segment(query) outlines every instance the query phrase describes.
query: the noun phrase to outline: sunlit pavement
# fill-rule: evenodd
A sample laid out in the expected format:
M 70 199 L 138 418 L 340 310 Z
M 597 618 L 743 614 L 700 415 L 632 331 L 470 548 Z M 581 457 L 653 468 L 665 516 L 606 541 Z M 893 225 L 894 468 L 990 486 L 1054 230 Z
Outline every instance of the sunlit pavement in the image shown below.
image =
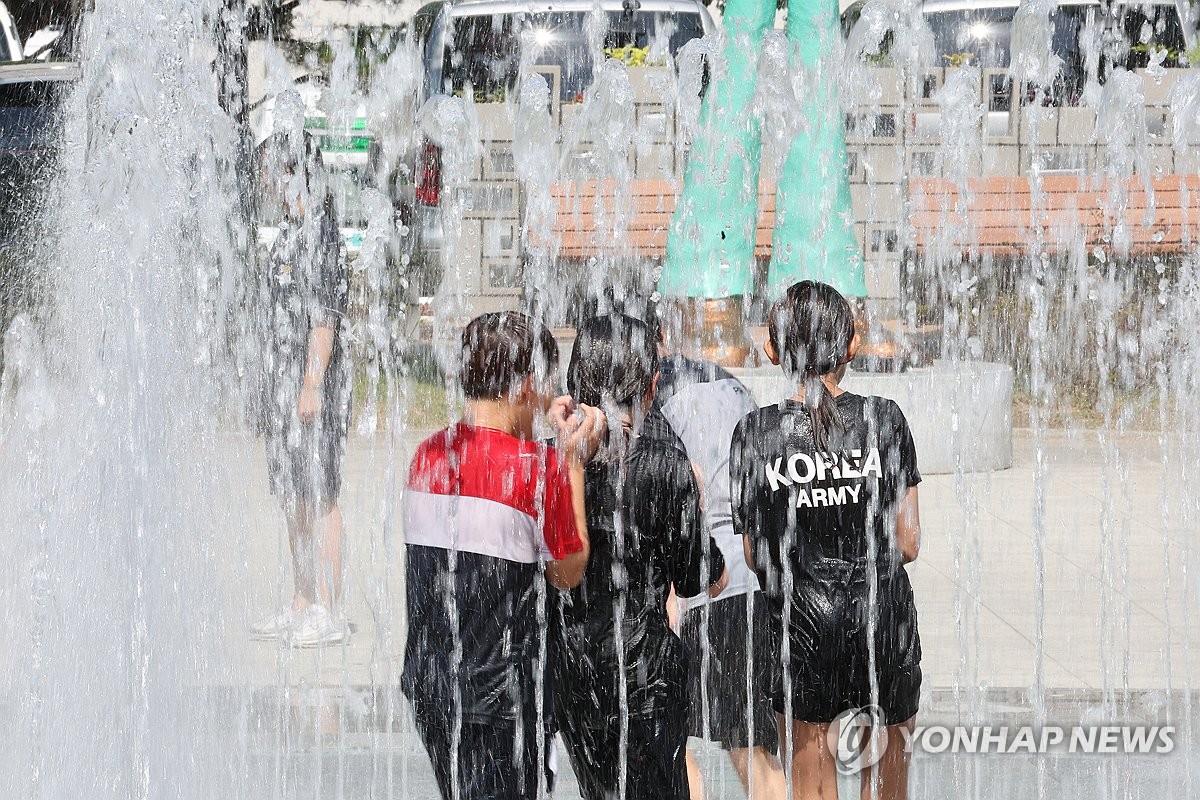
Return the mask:
M 1188 510 L 1188 474 L 1169 441 L 1165 460 L 1156 435 L 1126 434 L 1102 442 L 1095 431 L 1050 431 L 1044 435 L 1039 526 L 1034 434 L 1022 430 L 1014 434 L 1014 467 L 997 473 L 927 476 L 921 487 L 923 538 L 920 559 L 910 567 L 920 619 L 925 685 L 921 722 L 1029 724 L 1040 718 L 1069 725 L 1083 721 L 1158 722 L 1183 713 L 1197 654 L 1193 618 L 1198 586 L 1192 561 L 1200 521 Z M 248 524 L 231 535 L 220 581 L 228 589 L 225 619 L 229 661 L 212 683 L 257 688 L 250 703 L 264 732 L 264 779 L 288 775 L 301 786 L 332 781 L 355 797 L 382 790 L 389 782 L 415 798 L 433 791 L 427 762 L 414 738 L 403 701 L 395 690 L 403 649 L 403 546 L 398 514 L 400 491 L 409 453 L 423 435 L 351 437 L 341 504 L 346 522 L 346 611 L 357 630 L 348 646 L 296 651 L 246 638 L 247 625 L 290 595 L 290 566 L 280 517 L 267 490 L 263 455 L 257 441 L 232 436 L 223 444 L 243 480 L 229 501 L 246 503 Z M 964 790 L 1001 774 L 1012 791 L 984 796 L 1036 797 L 1037 787 L 1072 786 L 1070 795 L 1121 781 L 1136 764 L 1126 758 L 1115 775 L 1102 756 L 1037 759 L 1019 755 L 959 757 L 924 755 L 913 761 L 914 787 Z M 1194 752 L 1182 743 L 1174 756 L 1144 757 L 1145 797 L 1166 796 L 1154 788 L 1178 787 L 1182 775 L 1200 781 Z M 698 745 L 713 797 L 740 796 L 735 778 L 718 750 Z M 570 775 L 566 775 L 559 796 L 575 796 Z M 1040 659 L 1044 693 L 1033 692 Z

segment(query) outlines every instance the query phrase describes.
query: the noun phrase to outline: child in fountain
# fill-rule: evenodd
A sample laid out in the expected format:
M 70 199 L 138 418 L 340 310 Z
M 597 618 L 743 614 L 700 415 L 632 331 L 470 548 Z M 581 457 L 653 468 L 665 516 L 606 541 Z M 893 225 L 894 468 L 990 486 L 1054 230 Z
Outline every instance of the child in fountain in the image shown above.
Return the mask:
M 293 646 L 308 647 L 339 643 L 348 638 L 349 630 L 340 608 L 342 573 L 342 518 L 338 503 L 350 405 L 350 385 L 344 350 L 342 321 L 347 311 L 348 279 L 332 197 L 322 182 L 319 151 L 311 135 L 277 133 L 264 142 L 258 153 L 265 194 L 263 206 L 279 214 L 278 233 L 266 260 L 262 291 L 264 307 L 262 403 L 258 415 L 266 446 L 270 485 L 286 516 L 295 590 L 290 605 L 252 627 L 252 636 L 264 639 L 284 638 Z
M 568 398 L 553 398 L 559 351 L 550 331 L 518 312 L 484 314 L 470 322 L 463 332 L 461 382 L 467 403 L 462 420 L 423 441 L 413 457 L 402 505 L 406 551 L 407 640 L 401 686 L 412 706 L 417 730 L 430 757 L 443 799 L 538 797 L 546 726 L 542 692 L 540 563 L 550 584 L 563 589 L 578 585 L 589 556 L 588 535 L 583 509 L 583 464 L 595 449 L 602 427 L 595 409 L 574 410 Z M 563 445 L 557 450 L 534 441 L 534 418 L 546 412 Z
M 836 797 L 837 766 L 826 735 L 830 722 L 850 709 L 874 706 L 889 735 L 878 764 L 862 771 L 863 797 L 905 798 L 908 764 L 902 728 L 912 728 L 918 705 L 921 651 L 911 588 L 904 565 L 917 557 L 920 536 L 917 488 L 920 479 L 912 437 L 902 411 L 889 399 L 857 396 L 838 387 L 859 345 L 851 307 L 837 291 L 825 284 L 805 281 L 792 285 L 770 313 L 767 357 L 797 383 L 796 395 L 746 416 L 734 430 L 730 460 L 734 531 L 744 535 L 750 561 L 755 564 L 769 609 L 781 666 L 773 694 L 784 747 L 791 747 L 793 792 L 802 797 Z
M 657 331 L 632 317 L 614 315 L 590 319 L 578 331 L 568 372 L 568 385 L 576 401 L 603 409 L 608 430 L 607 442 L 586 470 L 586 508 L 592 555 L 582 583 L 557 599 L 559 607 L 551 621 L 553 641 L 552 665 L 558 722 L 584 799 L 595 800 L 611 797 L 684 800 L 689 796 L 684 754 L 687 732 L 687 669 L 683 646 L 669 628 L 665 602 L 672 585 L 684 596 L 723 589 L 726 581 L 723 558 L 703 528 L 698 485 L 683 447 L 652 403 L 658 370 Z

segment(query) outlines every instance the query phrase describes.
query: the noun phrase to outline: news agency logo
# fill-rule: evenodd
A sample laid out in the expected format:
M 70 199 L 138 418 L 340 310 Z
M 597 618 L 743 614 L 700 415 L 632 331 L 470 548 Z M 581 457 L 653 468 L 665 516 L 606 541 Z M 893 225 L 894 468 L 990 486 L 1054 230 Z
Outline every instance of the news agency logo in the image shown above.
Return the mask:
M 1114 724 L 1099 726 L 954 726 L 934 725 L 900 729 L 906 753 L 920 752 L 927 755 L 950 754 L 1041 754 L 1057 752 L 1075 754 L 1167 755 L 1174 751 L 1176 743 L 1175 726 L 1135 726 Z M 888 731 L 883 713 L 877 705 L 846 710 L 830 724 L 827 733 L 827 744 L 840 774 L 852 775 L 874 766 L 882 758 L 888 743 Z
M 1065 727 L 1050 725 L 1040 727 L 1028 726 L 941 726 L 917 727 L 911 732 L 904 730 L 905 752 L 919 751 L 926 754 L 1043 754 L 1048 753 L 1133 755 L 1170 754 L 1175 748 L 1175 726 L 1135 726 L 1115 725 Z
M 887 747 L 888 735 L 884 715 L 878 706 L 871 705 L 860 708 L 849 709 L 836 717 L 827 730 L 827 744 L 834 757 L 837 770 L 841 775 L 854 775 L 875 765 L 882 757 Z

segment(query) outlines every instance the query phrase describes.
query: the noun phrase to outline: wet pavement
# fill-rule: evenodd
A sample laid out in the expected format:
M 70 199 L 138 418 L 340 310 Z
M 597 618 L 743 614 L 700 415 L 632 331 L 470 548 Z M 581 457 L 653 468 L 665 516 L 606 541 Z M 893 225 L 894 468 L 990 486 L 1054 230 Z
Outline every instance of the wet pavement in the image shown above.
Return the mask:
M 1012 469 L 991 473 L 927 476 L 921 487 L 923 540 L 920 558 L 910 568 L 920 618 L 925 686 L 920 723 L 1034 724 L 1173 723 L 1182 729 L 1173 754 L 1147 756 L 918 754 L 913 761 L 914 796 L 1038 797 L 1082 797 L 1178 797 L 1200 782 L 1197 750 L 1181 734 L 1196 716 L 1190 676 L 1197 662 L 1195 551 L 1200 522 L 1191 514 L 1183 452 L 1163 451 L 1155 437 L 1131 433 L 1103 441 L 1095 431 L 1048 432 L 1041 443 L 1028 431 L 1017 431 Z M 434 796 L 427 761 L 413 733 L 403 698 L 395 690 L 403 652 L 403 549 L 398 514 L 403 469 L 420 435 L 351 437 L 342 502 L 347 532 L 346 610 L 357 631 L 348 646 L 296 651 L 246 638 L 246 626 L 290 594 L 290 569 L 281 521 L 267 490 L 262 452 L 255 441 L 230 435 L 225 448 L 243 478 L 230 502 L 247 503 L 250 525 L 232 534 L 219 582 L 227 588 L 225 635 L 230 659 L 213 674 L 212 685 L 241 698 L 229 706 L 251 710 L 254 760 L 265 786 L 291 785 L 302 796 Z M 711 797 L 741 797 L 736 778 L 718 749 L 695 742 Z M 575 797 L 572 779 L 566 774 L 557 795 Z M 1033 692 L 1040 658 L 1044 692 Z M 1037 581 L 1038 563 L 1044 564 L 1044 583 Z

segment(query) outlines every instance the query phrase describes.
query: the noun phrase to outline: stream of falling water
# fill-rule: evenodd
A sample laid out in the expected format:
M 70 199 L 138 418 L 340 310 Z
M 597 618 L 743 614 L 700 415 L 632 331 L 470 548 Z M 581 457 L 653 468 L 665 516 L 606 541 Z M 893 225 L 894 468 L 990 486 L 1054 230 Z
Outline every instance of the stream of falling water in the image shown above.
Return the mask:
M 58 236 L 41 250 L 53 301 L 14 330 L 22 375 L 5 374 L 18 414 L 7 421 L 0 456 L 3 540 L 4 667 L 7 717 L 1 783 L 8 797 L 164 798 L 226 795 L 236 788 L 227 766 L 229 733 L 201 690 L 216 675 L 236 675 L 241 657 L 224 646 L 224 590 L 210 580 L 229 553 L 219 533 L 242 530 L 236 507 L 241 497 L 220 446 L 221 404 L 228 399 L 227 316 L 234 301 L 239 229 L 232 155 L 237 152 L 234 126 L 217 104 L 207 25 L 216 9 L 202 1 L 166 0 L 152 4 L 107 2 L 85 20 L 80 47 L 86 69 L 65 108 L 58 177 L 44 205 Z
M 639 202 L 629 191 L 652 140 L 634 100 L 638 81 L 625 64 L 603 58 L 604 16 L 593 13 L 586 30 L 595 72 L 568 125 L 546 74 L 524 71 L 514 101 L 484 104 L 470 95 L 422 97 L 422 57 L 410 41 L 373 65 L 369 84 L 361 87 L 354 48 L 337 41 L 321 103 L 330 136 L 352 136 L 361 104 L 379 148 L 373 184 L 359 192 L 361 240 L 351 267 L 353 317 L 346 330 L 359 394 L 345 491 L 356 646 L 305 653 L 247 645 L 246 620 L 290 593 L 290 564 L 278 514 L 263 488 L 261 454 L 241 425 L 243 384 L 255 362 L 242 277 L 256 238 L 243 210 L 248 176 L 238 174 L 239 131 L 220 103 L 212 68 L 218 0 L 111 1 L 87 14 L 80 47 L 84 75 L 65 107 L 58 175 L 42 211 L 58 235 L 41 250 L 53 300 L 14 322 L 5 336 L 5 371 L 0 382 L 0 675 L 4 680 L 0 788 L 21 798 L 418 797 L 433 792 L 428 764 L 397 688 L 404 622 L 399 496 L 414 439 L 455 417 L 462 400 L 454 379 L 458 329 L 477 310 L 474 220 L 489 201 L 480 165 L 507 125 L 521 211 L 517 229 L 523 272 L 511 304 L 552 323 L 572 321 L 586 299 L 632 307 L 652 293 L 657 263 L 640 261 L 625 243 Z M 1151 779 L 1177 797 L 1193 796 L 1199 783 L 1193 673 L 1197 603 L 1200 435 L 1200 271 L 1193 249 L 1131 268 L 1129 225 L 1112 224 L 1107 240 L 1091 247 L 1079 227 L 1036 231 L 1009 262 L 954 247 L 972 234 L 963 190 L 916 271 L 937 301 L 932 312 L 914 301 L 893 310 L 913 327 L 937 317 L 941 358 L 964 367 L 982 359 L 1020 361 L 1029 428 L 1019 433 L 1030 481 L 1011 560 L 1029 569 L 1028 683 L 996 687 L 984 676 L 1003 657 L 982 631 L 1004 599 L 993 531 L 1013 532 L 989 518 L 989 501 L 1012 485 L 973 470 L 969 429 L 945 430 L 956 456 L 945 508 L 927 510 L 949 533 L 943 568 L 950 598 L 917 597 L 918 607 L 948 599 L 951 651 L 926 673 L 925 704 L 963 724 L 989 724 L 1006 704 L 1035 726 L 1163 718 L 1178 727 L 1177 760 L 1098 759 L 1082 766 L 1042 755 L 1020 763 L 1019 796 L 1134 798 Z M 855 119 L 879 118 L 892 94 L 900 127 L 932 107 L 912 101 L 925 71 L 937 67 L 918 3 L 870 0 L 847 41 L 841 94 Z M 1095 112 L 1094 130 L 1068 156 L 1087 160 L 1087 180 L 1111 187 L 1095 213 L 1120 221 L 1136 184 L 1151 186 L 1142 77 L 1115 67 L 1099 84 L 1100 43 L 1087 40 L 1089 79 L 1078 108 Z M 421 307 L 408 301 L 413 232 L 397 215 L 391 183 L 423 136 L 441 147 L 442 277 L 431 305 L 434 376 L 416 376 Z M 934 97 L 941 140 L 933 150 L 937 173 L 964 187 L 991 150 L 983 73 L 969 63 L 946 72 Z M 763 44 L 755 112 L 764 129 L 764 179 L 772 179 L 801 120 L 788 115 L 813 82 L 790 64 L 787 40 L 774 33 Z M 718 35 L 685 46 L 679 67 L 651 87 L 666 139 L 682 153 L 695 132 L 704 59 L 719 65 Z M 914 760 L 915 794 L 1005 798 L 1004 762 L 944 753 Z M 1057 69 L 1050 46 L 1053 3 L 1026 4 L 1013 32 L 1013 80 L 1036 80 Z M 1051 103 L 1039 92 L 1018 109 L 1029 132 L 1030 220 L 1051 203 L 1045 182 L 1058 146 L 1039 137 Z M 1181 77 L 1169 102 L 1176 158 L 1195 148 L 1200 130 L 1200 77 Z M 1093 485 L 1069 518 L 1052 504 L 1063 464 L 1076 451 L 1097 459 Z M 596 218 L 589 245 L 612 245 L 580 264 L 560 256 L 560 216 L 585 211 Z M 698 751 L 711 796 L 741 796 L 723 753 Z M 1095 378 L 1094 424 L 1073 408 L 1059 430 L 1075 375 Z M 1089 630 L 1096 647 L 1063 664 L 1064 617 Z M 961 412 L 987 398 L 966 378 L 952 395 L 928 401 Z M 890 30 L 895 85 L 883 85 L 862 55 L 877 55 Z M 272 94 L 292 87 L 292 67 L 277 48 L 266 58 Z M 863 186 L 871 216 L 884 190 L 867 162 Z M 1161 651 L 1147 654 L 1139 644 L 1150 623 L 1166 628 Z M 907 170 L 920 149 L 903 136 L 890 146 Z M 1162 685 L 1145 686 L 1144 662 L 1161 663 Z M 1010 302 L 1025 315 L 987 317 L 988 307 Z M 1009 268 L 1011 296 L 987 286 Z M 1151 423 L 1136 415 L 1138 396 L 1151 398 Z M 1184 222 L 1200 213 L 1184 188 Z M 1077 601 L 1062 589 L 1075 568 Z M 679 160 L 662 175 L 678 186 Z

